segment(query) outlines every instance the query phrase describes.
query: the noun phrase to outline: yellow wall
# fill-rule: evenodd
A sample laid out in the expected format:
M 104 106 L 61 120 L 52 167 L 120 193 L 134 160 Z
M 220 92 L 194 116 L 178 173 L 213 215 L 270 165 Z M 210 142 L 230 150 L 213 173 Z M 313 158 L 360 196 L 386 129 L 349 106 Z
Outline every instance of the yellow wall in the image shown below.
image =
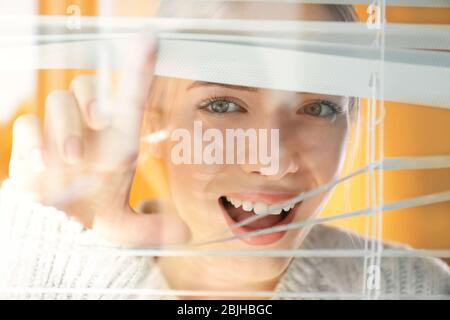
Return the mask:
M 385 157 L 416 155 L 450 154 L 450 111 L 436 108 L 430 108 L 393 103 L 386 103 L 385 134 Z M 384 217 L 383 230 L 384 238 L 410 243 L 414 246 L 426 248 L 450 248 L 450 202 L 386 213 Z M 450 189 L 450 169 L 444 170 L 384 172 L 384 198 L 386 202 L 417 195 Z M 78 74 L 92 72 L 85 70 L 47 70 L 37 72 L 37 85 L 35 97 L 27 97 L 18 110 L 16 116 L 22 113 L 33 112 L 42 116 L 45 97 L 51 90 L 67 88 L 72 78 Z M 167 191 L 161 164 L 149 158 L 138 170 L 132 192 L 131 202 L 135 203 L 141 199 L 157 196 Z M 387 17 L 390 22 L 450 23 L 450 9 L 428 9 L 394 8 L 388 10 Z M 64 1 L 48 0 L 39 2 L 39 14 L 64 14 L 68 4 L 79 4 L 83 15 L 96 15 L 95 1 Z M 0 179 L 6 178 L 11 138 L 11 122 L 0 128 Z M 364 208 L 365 190 L 364 177 L 353 179 L 350 185 L 352 194 L 350 201 L 350 209 Z M 330 215 L 344 211 L 344 186 L 337 186 L 329 203 L 324 210 L 323 215 Z M 339 222 L 338 224 L 363 233 L 365 218 L 355 218 Z M 121 8 L 124 2 L 115 1 L 115 13 L 132 15 L 131 6 L 128 0 L 126 8 Z M 154 12 L 155 6 L 146 6 L 136 11 L 140 15 Z M 364 165 L 364 153 L 358 153 L 356 166 Z M 358 6 L 358 12 L 365 20 L 365 6 Z M 364 144 L 365 138 L 361 137 L 360 150 L 365 150 Z M 134 0 L 134 4 L 143 2 Z

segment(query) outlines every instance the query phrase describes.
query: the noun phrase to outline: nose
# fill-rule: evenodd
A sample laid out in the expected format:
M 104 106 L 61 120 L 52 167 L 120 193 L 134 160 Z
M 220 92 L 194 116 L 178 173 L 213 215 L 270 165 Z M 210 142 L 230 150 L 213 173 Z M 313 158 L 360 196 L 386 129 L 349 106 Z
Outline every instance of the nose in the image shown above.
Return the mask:
M 265 109 L 265 115 L 259 124 L 270 132 L 275 129 L 277 133 L 276 137 L 269 134 L 271 138 L 265 153 L 270 157 L 270 164 L 267 164 L 267 161 L 261 161 L 261 150 L 258 150 L 257 164 L 251 164 L 247 163 L 242 165 L 242 169 L 247 173 L 251 174 L 264 176 L 271 180 L 280 180 L 289 174 L 293 174 L 299 171 L 299 167 L 297 149 L 298 146 L 295 138 L 292 134 L 291 122 L 292 116 L 292 111 L 297 101 L 294 95 L 284 93 L 280 95 L 271 95 L 266 98 L 268 102 Z M 261 148 L 261 141 L 258 141 L 258 148 Z M 269 141 L 262 141 L 263 145 Z
M 248 174 L 255 175 L 265 176 L 270 180 L 280 180 L 289 174 L 293 174 L 299 171 L 299 167 L 294 153 L 285 146 L 284 147 L 280 146 L 278 152 L 272 152 L 271 159 L 269 164 L 263 163 L 258 158 L 258 162 L 254 164 L 246 163 L 241 165 L 242 170 Z

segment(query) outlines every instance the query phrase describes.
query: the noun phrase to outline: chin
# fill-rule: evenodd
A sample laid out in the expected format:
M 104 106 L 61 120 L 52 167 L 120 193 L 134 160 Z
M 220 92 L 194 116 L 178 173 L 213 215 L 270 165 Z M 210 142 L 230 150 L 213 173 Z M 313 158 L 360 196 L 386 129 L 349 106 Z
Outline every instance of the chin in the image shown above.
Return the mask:
M 235 271 L 242 277 L 242 281 L 245 281 L 245 279 L 261 281 L 269 281 L 274 279 L 282 275 L 287 268 L 292 258 L 282 257 L 235 257 L 231 263 L 234 267 Z

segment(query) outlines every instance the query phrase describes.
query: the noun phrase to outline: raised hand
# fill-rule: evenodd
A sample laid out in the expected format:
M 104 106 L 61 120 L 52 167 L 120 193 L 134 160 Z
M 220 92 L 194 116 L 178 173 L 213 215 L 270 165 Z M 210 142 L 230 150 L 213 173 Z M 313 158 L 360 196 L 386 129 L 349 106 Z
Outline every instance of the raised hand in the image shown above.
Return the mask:
M 178 217 L 172 213 L 138 214 L 129 207 L 129 194 L 138 156 L 141 124 L 146 103 L 153 79 L 153 73 L 157 52 L 157 40 L 153 34 L 145 34 L 140 37 L 132 48 L 119 81 L 117 95 L 108 105 L 100 104 L 96 96 L 96 85 L 98 80 L 93 76 L 81 76 L 74 79 L 68 91 L 56 91 L 47 96 L 45 122 L 42 128 L 38 118 L 32 115 L 25 115 L 16 120 L 13 133 L 13 150 L 10 163 L 10 179 L 20 190 L 32 193 L 42 204 L 56 207 L 108 240 L 124 246 L 148 246 L 181 243 L 188 240 L 188 230 Z

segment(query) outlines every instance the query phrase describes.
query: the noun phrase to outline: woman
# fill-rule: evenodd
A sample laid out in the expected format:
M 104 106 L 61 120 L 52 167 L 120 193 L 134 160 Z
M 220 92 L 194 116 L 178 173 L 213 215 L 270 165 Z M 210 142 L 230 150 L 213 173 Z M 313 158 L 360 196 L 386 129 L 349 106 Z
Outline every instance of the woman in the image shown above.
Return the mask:
M 69 90 L 51 93 L 46 102 L 46 116 L 43 130 L 33 116 L 19 117 L 14 127 L 14 149 L 11 161 L 10 178 L 2 190 L 2 214 L 7 213 L 4 225 L 12 226 L 8 238 L 8 253 L 2 264 L 2 281 L 6 286 L 46 288 L 91 288 L 100 290 L 88 293 L 74 291 L 64 294 L 25 294 L 18 297 L 129 298 L 126 292 L 112 289 L 168 289 L 193 291 L 179 294 L 184 298 L 197 298 L 196 292 L 214 291 L 206 297 L 295 297 L 295 293 L 327 292 L 340 297 L 355 297 L 360 294 L 365 272 L 362 258 L 302 258 L 258 256 L 163 256 L 158 258 L 134 257 L 94 250 L 93 247 L 111 244 L 133 247 L 202 242 L 218 236 L 227 238 L 270 227 L 313 218 L 320 213 L 332 191 L 323 192 L 282 210 L 277 208 L 299 193 L 313 189 L 338 177 L 345 159 L 349 137 L 358 120 L 358 106 L 354 98 L 227 85 L 216 83 L 153 77 L 153 68 L 157 51 L 156 38 L 146 35 L 133 48 L 119 85 L 118 95 L 105 111 L 96 95 L 96 80 L 88 75 L 74 79 Z M 225 137 L 227 130 L 265 129 L 275 133 L 268 145 L 277 170 L 269 172 L 261 160 L 225 163 L 174 161 L 176 155 L 186 160 L 178 131 L 195 138 L 196 123 Z M 195 248 L 231 251 L 244 249 L 277 250 L 298 248 L 317 249 L 361 248 L 362 240 L 336 228 L 317 226 L 204 244 Z M 433 260 L 383 258 L 379 278 L 374 281 L 375 289 L 392 296 L 401 293 L 431 295 L 450 294 L 449 270 L 442 262 Z M 127 203 L 137 160 L 143 118 L 147 135 L 165 134 L 165 138 L 152 140 L 148 151 L 163 162 L 167 173 L 170 197 L 165 203 L 150 202 L 141 207 L 147 214 L 137 214 Z M 228 3 L 215 7 L 203 6 L 197 15 L 231 18 L 280 18 L 310 20 L 349 20 L 355 17 L 350 6 L 298 5 L 292 6 Z M 245 226 L 229 229 L 233 225 L 257 214 L 267 215 Z M 184 15 L 190 8 L 175 2 L 175 7 L 162 8 L 161 15 L 179 8 Z M 250 147 L 240 145 L 231 151 L 251 157 Z M 399 276 L 406 270 L 411 279 Z M 144 111 L 150 91 L 150 106 Z M 85 246 L 95 251 L 82 251 Z

